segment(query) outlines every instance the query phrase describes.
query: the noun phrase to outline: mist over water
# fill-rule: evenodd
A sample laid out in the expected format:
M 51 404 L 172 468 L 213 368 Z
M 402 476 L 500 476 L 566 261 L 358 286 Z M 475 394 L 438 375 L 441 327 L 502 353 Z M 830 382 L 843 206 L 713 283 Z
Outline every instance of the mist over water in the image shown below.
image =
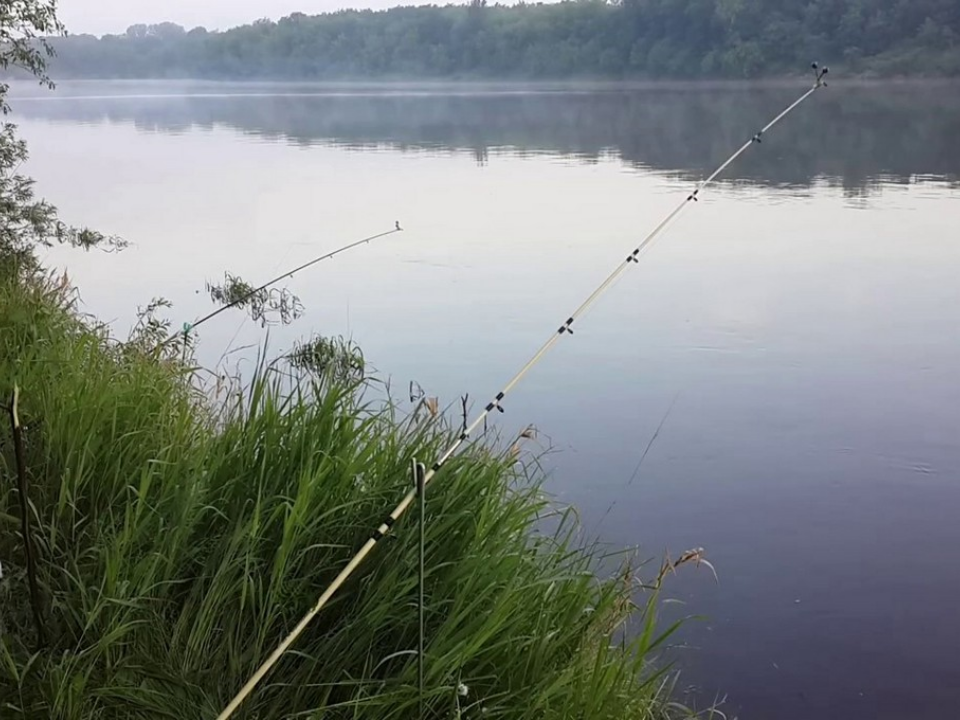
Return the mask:
M 940 718 L 960 700 L 959 566 L 949 558 L 960 537 L 955 509 L 960 499 L 960 94 L 954 84 L 845 85 L 838 82 L 819 92 L 730 168 L 505 402 L 504 434 L 536 424 L 551 493 L 579 508 L 587 533 L 615 546 L 641 545 L 641 558 L 703 546 L 720 576 L 687 571 L 670 582 L 676 613 L 706 616 L 686 628 L 676 657 L 703 704 L 726 694 L 728 715 L 776 720 Z M 84 307 L 125 334 L 140 307 L 157 295 L 172 299 L 174 326 L 210 311 L 203 283 L 234 272 L 255 283 L 323 252 L 403 222 L 404 233 L 337 258 L 289 281 L 307 312 L 294 326 L 263 329 L 231 312 L 201 328 L 199 358 L 208 367 L 248 369 L 265 335 L 274 354 L 311 332 L 353 337 L 379 372 L 402 391 L 414 379 L 448 406 L 468 392 L 477 408 L 486 402 L 620 260 L 702 178 L 804 89 L 793 85 L 636 86 L 347 85 L 63 82 L 53 95 L 17 86 L 10 104 L 33 153 L 27 171 L 68 220 L 124 236 L 133 246 L 121 255 L 50 254 L 80 286 Z M 670 407 L 669 416 L 638 473 L 637 462 Z
M 225 127 L 269 141 L 366 149 L 385 147 L 406 151 L 468 151 L 482 162 L 491 151 L 561 155 L 589 161 L 613 156 L 636 168 L 650 168 L 697 180 L 712 170 L 763 123 L 797 95 L 798 84 L 760 87 L 728 83 L 697 88 L 681 84 L 645 85 L 639 90 L 616 85 L 501 85 L 481 84 L 339 85 L 283 84 L 74 82 L 62 85 L 54 96 L 37 90 L 17 108 L 24 117 L 85 124 L 131 122 L 139 129 L 168 132 Z M 956 138 L 960 125 L 960 83 L 860 84 L 819 93 L 815 112 L 804 108 L 776 130 L 777 153 L 751 153 L 729 169 L 724 178 L 760 184 L 802 186 L 822 177 L 854 193 L 868 193 L 880 182 L 907 182 L 916 176 L 933 176 L 956 182 L 960 159 Z

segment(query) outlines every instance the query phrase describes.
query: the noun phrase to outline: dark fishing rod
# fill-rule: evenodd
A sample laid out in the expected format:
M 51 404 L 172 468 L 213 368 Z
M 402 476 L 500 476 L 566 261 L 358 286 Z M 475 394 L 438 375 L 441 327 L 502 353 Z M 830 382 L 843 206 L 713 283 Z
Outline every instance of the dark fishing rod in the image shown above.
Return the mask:
M 554 346 L 564 336 L 573 334 L 571 327 L 632 264 L 639 262 L 638 257 L 684 209 L 697 200 L 699 194 L 752 145 L 761 143 L 761 137 L 824 85 L 828 67 L 820 69 L 815 62 L 813 68 L 815 79 L 814 85 L 748 140 L 669 213 L 564 322 L 559 327 L 531 358 L 509 381 L 469 426 L 465 428 L 425 474 L 419 487 L 411 488 L 399 503 L 376 528 L 370 537 L 330 584 L 314 605 L 261 665 L 216 719 L 228 720 L 314 618 L 354 572 L 372 550 L 416 500 L 419 491 L 423 490 L 476 429 L 480 427 L 494 410 L 503 412 L 502 402 L 505 397 Z
M 184 323 L 183 329 L 167 338 L 159 347 L 163 347 L 182 336 L 186 337 L 191 332 L 199 326 L 229 309 L 240 305 L 261 292 L 271 287 L 282 280 L 290 278 L 296 274 L 324 260 L 332 258 L 342 253 L 375 240 L 398 233 L 403 231 L 398 221 L 394 229 L 369 236 L 343 246 L 313 259 L 274 278 L 211 312 L 192 323 Z

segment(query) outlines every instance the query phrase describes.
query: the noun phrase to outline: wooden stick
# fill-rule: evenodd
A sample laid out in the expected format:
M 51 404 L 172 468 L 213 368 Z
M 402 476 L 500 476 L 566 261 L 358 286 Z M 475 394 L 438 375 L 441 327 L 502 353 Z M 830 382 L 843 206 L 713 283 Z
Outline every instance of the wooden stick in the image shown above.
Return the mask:
M 46 632 L 42 621 L 39 591 L 37 582 L 31 529 L 26 468 L 23 444 L 23 434 L 18 415 L 19 388 L 15 384 L 10 409 L 10 414 L 18 479 L 18 490 L 21 513 L 21 524 L 32 609 L 38 638 L 38 650 L 46 645 Z

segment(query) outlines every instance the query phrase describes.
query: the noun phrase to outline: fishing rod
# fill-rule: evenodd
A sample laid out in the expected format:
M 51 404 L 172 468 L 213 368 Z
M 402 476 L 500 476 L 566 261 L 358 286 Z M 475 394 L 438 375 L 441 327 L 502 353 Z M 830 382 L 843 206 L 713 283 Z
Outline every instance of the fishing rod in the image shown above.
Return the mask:
M 815 84 L 754 135 L 693 190 L 672 212 L 668 214 L 560 326 L 521 369 L 515 374 L 468 427 L 464 428 L 460 434 L 440 456 L 415 487 L 411 488 L 396 507 L 378 525 L 369 538 L 325 590 L 314 605 L 261 665 L 216 719 L 228 720 L 266 675 L 374 548 L 389 532 L 393 526 L 409 508 L 423 490 L 477 428 L 481 426 L 493 411 L 504 412 L 501 403 L 505 397 L 556 344 L 564 336 L 573 334 L 571 327 L 632 264 L 639 262 L 638 257 L 686 207 L 697 200 L 700 193 L 751 146 L 760 143 L 764 135 L 819 89 L 826 86 L 825 77 L 829 71 L 827 67 L 820 68 L 813 62 Z
M 202 324 L 212 319 L 221 313 L 233 307 L 238 306 L 284 279 L 291 278 L 296 274 L 324 260 L 329 259 L 349 250 L 378 239 L 398 233 L 403 231 L 398 221 L 393 229 L 360 239 L 317 257 L 297 267 L 278 276 L 258 287 L 243 294 L 192 323 L 184 323 L 183 329 L 173 334 L 159 345 L 158 349 L 163 347 L 181 337 L 185 337 L 192 331 Z

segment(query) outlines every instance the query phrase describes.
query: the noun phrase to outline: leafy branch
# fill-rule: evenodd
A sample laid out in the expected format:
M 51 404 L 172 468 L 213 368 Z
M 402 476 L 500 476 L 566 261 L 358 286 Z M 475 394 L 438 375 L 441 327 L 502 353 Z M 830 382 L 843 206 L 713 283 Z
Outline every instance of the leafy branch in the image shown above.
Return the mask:
M 271 316 L 276 317 L 282 325 L 287 325 L 302 316 L 303 306 L 299 298 L 286 288 L 276 289 L 256 288 L 238 276 L 226 272 L 224 282 L 220 284 L 206 283 L 206 289 L 212 300 L 226 307 L 239 307 L 247 310 L 252 318 L 263 326 L 275 321 Z

